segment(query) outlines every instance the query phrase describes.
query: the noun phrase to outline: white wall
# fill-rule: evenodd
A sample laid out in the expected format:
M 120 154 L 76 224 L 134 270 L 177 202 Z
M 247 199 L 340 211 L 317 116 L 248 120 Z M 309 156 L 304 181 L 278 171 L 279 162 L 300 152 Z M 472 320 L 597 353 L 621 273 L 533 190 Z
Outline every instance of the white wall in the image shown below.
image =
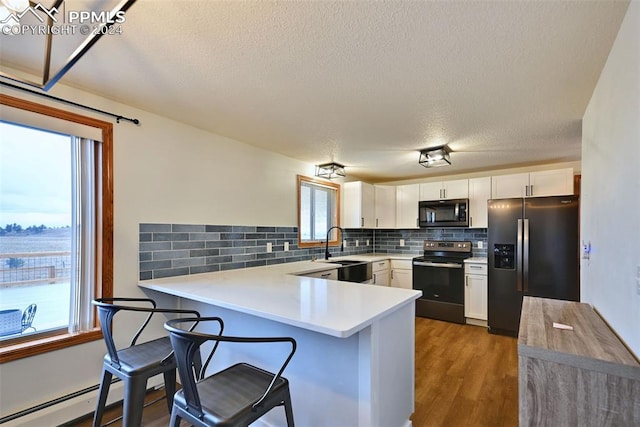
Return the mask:
M 64 86 L 57 86 L 50 94 L 141 120 L 140 127 L 124 121 L 114 127 L 114 294 L 124 296 L 143 295 L 137 287 L 138 273 L 138 223 L 171 223 L 283 226 L 297 226 L 296 201 L 296 174 L 313 175 L 314 166 L 248 145 Z M 34 405 L 98 383 L 105 349 L 102 340 L 77 346 L 0 365 L 0 415 L 4 416 Z M 65 109 L 64 105 L 48 103 L 45 99 L 3 88 L 2 93 Z M 120 337 L 130 336 L 132 326 L 119 322 L 116 327 Z M 79 113 L 105 120 L 111 119 L 78 109 L 68 108 Z M 161 328 L 159 321 L 156 330 Z
M 640 357 L 640 288 L 639 277 L 640 271 L 640 1 L 634 0 L 630 4 L 626 15 L 583 119 L 582 160 L 582 209 L 581 234 L 584 241 L 591 242 L 592 250 L 591 259 L 582 261 L 581 277 L 582 283 L 582 300 L 595 306 L 636 355 Z

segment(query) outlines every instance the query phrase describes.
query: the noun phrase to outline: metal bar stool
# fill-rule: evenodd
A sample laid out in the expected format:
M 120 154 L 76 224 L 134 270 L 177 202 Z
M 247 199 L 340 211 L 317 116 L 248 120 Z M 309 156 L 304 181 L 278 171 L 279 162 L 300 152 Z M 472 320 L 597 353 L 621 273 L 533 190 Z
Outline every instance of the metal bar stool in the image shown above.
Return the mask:
M 181 418 L 194 426 L 247 426 L 277 406 L 283 405 L 288 427 L 294 427 L 294 421 L 288 380 L 282 374 L 296 350 L 296 341 L 290 337 L 235 337 L 222 335 L 224 325 L 222 319 L 215 317 L 203 317 L 199 318 L 185 318 L 169 320 L 165 324 L 173 347 L 182 384 L 182 388 L 174 397 L 170 426 L 179 427 Z M 212 375 L 205 377 L 204 373 L 214 353 L 221 342 L 246 343 L 287 343 L 292 347 L 276 375 L 246 363 L 238 363 Z M 194 368 L 193 360 L 199 355 L 201 345 L 208 341 L 214 342 L 213 348 L 200 372 Z M 220 333 L 216 335 L 192 331 L 194 326 L 213 322 L 219 323 Z M 180 326 L 186 323 L 192 323 L 188 330 Z
M 155 313 L 176 314 L 185 314 L 199 317 L 199 312 L 192 310 L 185 310 L 157 308 L 155 301 L 147 298 L 119 298 L 102 298 L 91 301 L 97 308 L 102 332 L 107 349 L 107 353 L 104 357 L 102 375 L 98 399 L 93 421 L 93 427 L 100 426 L 113 374 L 124 382 L 123 426 L 128 427 L 140 426 L 148 378 L 163 373 L 168 407 L 171 412 L 176 386 L 176 362 L 168 336 L 138 344 L 138 339 Z M 121 349 L 117 349 L 112 335 L 112 320 L 117 313 L 122 311 L 135 312 L 146 314 L 145 319 L 131 340 L 128 347 Z M 195 363 L 200 366 L 200 359 L 196 358 Z

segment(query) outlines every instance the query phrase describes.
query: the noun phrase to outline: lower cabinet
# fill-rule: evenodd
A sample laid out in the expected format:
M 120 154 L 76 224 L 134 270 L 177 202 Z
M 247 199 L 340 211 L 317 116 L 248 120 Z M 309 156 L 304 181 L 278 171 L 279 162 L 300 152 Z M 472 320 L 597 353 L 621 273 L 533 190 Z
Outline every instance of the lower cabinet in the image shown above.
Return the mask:
M 465 265 L 465 315 L 467 323 L 486 326 L 487 322 L 488 302 L 487 303 L 488 295 L 487 263 L 477 263 L 467 262 Z
M 413 285 L 412 280 L 412 260 L 404 260 L 390 259 L 390 285 L 393 287 L 409 289 L 412 289 Z
M 389 267 L 389 260 L 385 260 L 379 261 L 372 262 L 372 273 L 373 275 L 372 284 L 382 286 L 389 286 L 389 280 L 390 276 Z

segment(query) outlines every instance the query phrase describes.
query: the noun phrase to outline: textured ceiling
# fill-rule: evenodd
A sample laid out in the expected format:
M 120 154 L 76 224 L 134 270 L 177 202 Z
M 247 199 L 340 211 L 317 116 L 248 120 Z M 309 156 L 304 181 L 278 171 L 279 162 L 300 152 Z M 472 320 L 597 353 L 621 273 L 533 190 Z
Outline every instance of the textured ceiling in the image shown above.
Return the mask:
M 140 0 L 127 11 L 122 35 L 104 36 L 60 82 L 313 164 L 334 160 L 346 165 L 348 175 L 375 182 L 547 162 L 579 160 L 582 117 L 627 8 L 628 1 L 470 1 L 466 2 L 402 1 L 182 1 Z M 1 35 L 0 65 L 41 74 L 42 49 L 33 37 Z M 417 164 L 419 148 L 448 143 L 452 149 L 452 167 L 429 170 Z M 61 64 L 81 38 L 58 35 L 54 40 L 54 64 Z M 66 1 L 67 9 L 100 8 L 115 2 Z

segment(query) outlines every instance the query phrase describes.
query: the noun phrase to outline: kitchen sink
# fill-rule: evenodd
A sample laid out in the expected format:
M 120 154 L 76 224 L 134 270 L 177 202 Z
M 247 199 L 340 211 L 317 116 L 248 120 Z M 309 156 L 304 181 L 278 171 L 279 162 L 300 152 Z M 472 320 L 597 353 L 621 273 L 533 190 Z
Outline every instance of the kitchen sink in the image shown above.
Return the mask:
M 336 260 L 334 261 L 330 261 L 330 263 L 343 265 L 344 266 L 353 265 L 365 263 L 368 261 L 354 260 Z
M 335 260 L 330 263 L 341 265 L 338 269 L 338 280 L 343 281 L 355 282 L 360 283 L 368 281 L 372 278 L 372 265 L 370 262 L 358 260 Z

